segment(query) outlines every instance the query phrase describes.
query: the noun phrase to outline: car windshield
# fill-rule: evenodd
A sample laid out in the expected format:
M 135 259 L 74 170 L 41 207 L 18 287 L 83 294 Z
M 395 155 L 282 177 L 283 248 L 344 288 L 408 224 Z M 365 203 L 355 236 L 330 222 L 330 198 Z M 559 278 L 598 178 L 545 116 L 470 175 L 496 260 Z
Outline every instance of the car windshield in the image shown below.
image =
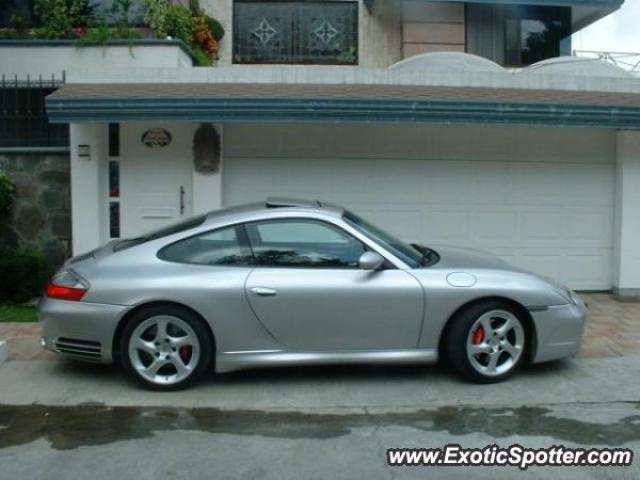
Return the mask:
M 123 239 L 114 244 L 113 250 L 116 252 L 144 243 L 188 230 L 197 227 L 204 223 L 207 215 L 199 215 L 180 222 L 169 225 L 137 237 Z
M 373 240 L 381 244 L 390 252 L 403 261 L 412 268 L 416 268 L 422 266 L 424 261 L 424 255 L 418 250 L 411 245 L 399 239 L 379 228 L 353 213 L 349 211 L 345 211 L 343 218 L 362 233 Z

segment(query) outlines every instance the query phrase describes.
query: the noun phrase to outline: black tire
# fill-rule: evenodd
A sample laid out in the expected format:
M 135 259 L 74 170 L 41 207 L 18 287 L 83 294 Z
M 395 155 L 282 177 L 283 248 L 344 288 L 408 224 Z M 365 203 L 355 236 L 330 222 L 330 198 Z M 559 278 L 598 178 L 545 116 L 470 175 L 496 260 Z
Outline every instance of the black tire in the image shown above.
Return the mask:
M 444 357 L 457 372 L 466 379 L 476 383 L 484 384 L 497 383 L 505 380 L 514 374 L 526 361 L 530 346 L 530 335 L 528 322 L 521 311 L 508 302 L 497 300 L 484 300 L 471 305 L 455 314 L 448 325 L 442 345 Z M 472 327 L 483 315 L 494 310 L 499 310 L 509 312 L 520 322 L 524 335 L 523 347 L 519 357 L 505 373 L 491 375 L 483 374 L 474 367 L 468 357 L 467 350 L 467 344 Z
M 134 313 L 128 321 L 123 330 L 118 343 L 118 358 L 123 369 L 131 378 L 149 390 L 160 391 L 175 391 L 187 388 L 198 382 L 211 367 L 214 352 L 214 348 L 208 328 L 202 318 L 187 309 L 172 305 L 158 305 L 148 307 Z M 129 352 L 129 341 L 136 328 L 144 321 L 155 316 L 169 316 L 178 318 L 187 324 L 194 331 L 199 343 L 199 357 L 191 372 L 184 380 L 168 384 L 161 384 L 150 381 L 139 374 L 132 362 Z

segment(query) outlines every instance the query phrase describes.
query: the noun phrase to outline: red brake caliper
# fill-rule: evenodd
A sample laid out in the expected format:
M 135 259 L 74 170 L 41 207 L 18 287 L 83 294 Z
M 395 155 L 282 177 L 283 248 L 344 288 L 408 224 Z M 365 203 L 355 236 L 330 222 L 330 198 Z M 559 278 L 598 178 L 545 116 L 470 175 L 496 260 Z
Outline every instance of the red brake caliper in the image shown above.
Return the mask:
M 180 357 L 186 365 L 189 361 L 191 357 L 192 353 L 192 346 L 188 345 L 181 347 L 179 351 Z
M 477 345 L 483 342 L 485 335 L 482 325 L 480 325 L 476 330 L 473 335 L 472 344 Z

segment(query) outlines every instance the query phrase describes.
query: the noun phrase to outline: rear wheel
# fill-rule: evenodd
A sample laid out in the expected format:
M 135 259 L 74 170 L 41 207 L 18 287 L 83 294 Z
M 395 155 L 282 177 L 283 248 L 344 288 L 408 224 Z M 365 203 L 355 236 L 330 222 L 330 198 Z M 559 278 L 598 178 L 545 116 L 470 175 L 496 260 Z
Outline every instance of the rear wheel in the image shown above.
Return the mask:
M 142 310 L 133 315 L 125 327 L 120 342 L 120 358 L 125 371 L 136 380 L 146 387 L 155 390 L 177 390 L 185 388 L 200 379 L 211 364 L 212 354 L 212 347 L 206 327 L 199 317 L 188 310 L 172 306 L 157 306 Z
M 446 356 L 454 368 L 466 378 L 478 383 L 493 383 L 502 381 L 511 376 L 523 364 L 528 346 L 528 333 L 526 321 L 522 318 L 522 314 L 506 302 L 498 301 L 484 301 L 471 306 L 457 313 L 452 320 L 447 332 L 444 345 Z

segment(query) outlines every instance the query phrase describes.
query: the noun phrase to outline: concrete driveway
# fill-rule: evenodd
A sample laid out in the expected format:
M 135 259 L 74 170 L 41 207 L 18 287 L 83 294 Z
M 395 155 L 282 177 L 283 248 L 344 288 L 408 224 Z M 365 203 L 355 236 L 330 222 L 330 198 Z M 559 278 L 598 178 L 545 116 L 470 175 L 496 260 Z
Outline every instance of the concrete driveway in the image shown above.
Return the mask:
M 11 361 L 0 367 L 0 478 L 57 478 L 86 475 L 89 470 L 94 480 L 112 478 L 372 478 L 515 478 L 521 473 L 516 467 L 388 467 L 385 449 L 395 447 L 441 447 L 452 442 L 467 447 L 522 445 L 535 448 L 557 445 L 580 447 L 626 447 L 640 453 L 640 304 L 614 302 L 608 295 L 587 295 L 591 312 L 581 357 L 532 367 L 504 384 L 482 386 L 466 384 L 442 367 L 335 367 L 263 370 L 210 376 L 200 385 L 190 391 L 160 394 L 143 391 L 112 368 L 56 360 L 34 348 L 32 359 L 23 359 L 26 350 L 17 353 L 14 347 L 38 340 L 29 326 L 13 333 Z M 640 479 L 639 459 L 631 467 L 533 467 L 526 471 L 527 478 L 559 478 Z

